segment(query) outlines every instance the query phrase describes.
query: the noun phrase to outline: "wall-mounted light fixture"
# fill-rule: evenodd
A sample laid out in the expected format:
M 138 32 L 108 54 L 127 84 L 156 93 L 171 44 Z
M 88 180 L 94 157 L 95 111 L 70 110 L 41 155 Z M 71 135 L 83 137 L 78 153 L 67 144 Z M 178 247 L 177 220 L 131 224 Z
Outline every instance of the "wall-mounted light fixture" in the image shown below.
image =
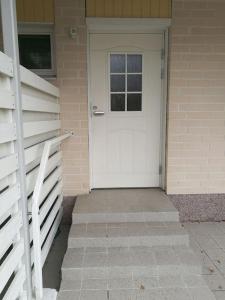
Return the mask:
M 70 27 L 69 30 L 69 35 L 71 38 L 72 39 L 76 39 L 77 35 L 77 28 L 75 27 Z

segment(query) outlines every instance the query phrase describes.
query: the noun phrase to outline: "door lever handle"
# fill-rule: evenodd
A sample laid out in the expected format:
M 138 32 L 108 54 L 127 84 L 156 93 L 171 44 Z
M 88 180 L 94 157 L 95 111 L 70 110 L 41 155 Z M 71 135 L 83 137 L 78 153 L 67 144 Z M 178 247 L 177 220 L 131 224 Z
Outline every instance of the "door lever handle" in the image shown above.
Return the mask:
M 100 116 L 104 115 L 104 111 L 95 111 L 92 113 L 96 116 Z

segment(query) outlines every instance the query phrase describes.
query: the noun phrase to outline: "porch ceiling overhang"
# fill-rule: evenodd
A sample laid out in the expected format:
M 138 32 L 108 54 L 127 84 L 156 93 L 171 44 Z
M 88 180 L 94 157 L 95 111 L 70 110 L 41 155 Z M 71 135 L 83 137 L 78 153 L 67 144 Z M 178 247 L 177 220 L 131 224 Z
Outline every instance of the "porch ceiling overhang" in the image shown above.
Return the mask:
M 87 17 L 86 22 L 89 33 L 110 32 L 117 33 L 117 32 L 140 33 L 163 32 L 169 28 L 171 24 L 171 18 L 105 18 Z

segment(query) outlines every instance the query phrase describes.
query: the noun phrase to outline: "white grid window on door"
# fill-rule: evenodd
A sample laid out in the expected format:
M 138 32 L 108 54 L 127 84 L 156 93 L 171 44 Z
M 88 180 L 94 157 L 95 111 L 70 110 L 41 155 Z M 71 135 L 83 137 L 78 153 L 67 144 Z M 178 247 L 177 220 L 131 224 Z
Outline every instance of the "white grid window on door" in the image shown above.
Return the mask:
M 110 54 L 110 107 L 111 111 L 142 111 L 142 54 Z

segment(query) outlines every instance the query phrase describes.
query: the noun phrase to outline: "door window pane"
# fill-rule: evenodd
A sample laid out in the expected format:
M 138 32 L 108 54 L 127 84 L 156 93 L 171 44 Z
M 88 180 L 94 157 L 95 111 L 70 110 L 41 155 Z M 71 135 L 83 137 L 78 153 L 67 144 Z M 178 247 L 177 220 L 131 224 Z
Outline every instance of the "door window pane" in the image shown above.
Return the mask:
M 127 91 L 130 92 L 137 92 L 142 91 L 142 75 L 138 75 L 134 74 L 136 75 L 127 75 Z
M 111 92 L 125 92 L 125 75 L 111 75 Z
M 111 73 L 125 73 L 125 55 L 119 54 L 111 54 L 110 57 L 110 67 Z
M 128 55 L 127 56 L 127 72 L 130 73 L 141 73 L 142 71 L 142 55 L 130 54 Z
M 141 111 L 142 109 L 142 95 L 140 94 L 127 94 L 127 111 Z
M 111 94 L 111 111 L 125 111 L 125 94 Z
M 110 91 L 110 105 L 111 111 L 142 111 L 142 54 L 121 54 L 110 54 Z

